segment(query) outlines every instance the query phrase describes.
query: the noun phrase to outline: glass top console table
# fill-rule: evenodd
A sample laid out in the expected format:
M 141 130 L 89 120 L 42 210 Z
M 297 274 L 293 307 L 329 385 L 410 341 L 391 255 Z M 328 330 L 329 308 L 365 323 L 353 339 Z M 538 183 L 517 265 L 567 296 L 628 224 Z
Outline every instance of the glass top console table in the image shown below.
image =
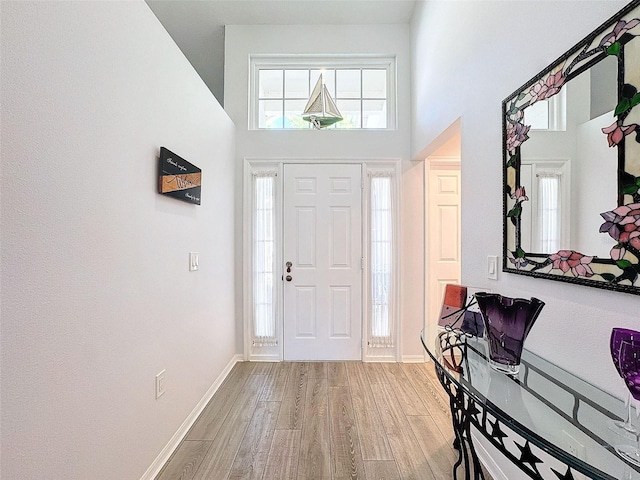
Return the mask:
M 512 376 L 493 370 L 488 363 L 488 347 L 485 340 L 469 336 L 457 330 L 447 330 L 439 334 L 433 347 L 426 346 L 423 334 L 422 343 L 435 365 L 436 373 L 449 398 L 455 436 L 454 446 L 459 452 L 458 460 L 454 467 L 453 478 L 457 480 L 457 469 L 464 463 L 464 479 L 484 480 L 471 434 L 472 425 L 510 461 L 523 472 L 522 478 L 546 480 L 577 480 L 583 478 L 610 480 L 640 480 L 640 468 L 622 459 L 615 451 L 614 445 L 635 442 L 635 436 L 622 436 L 608 426 L 611 420 L 620 420 L 625 408 L 623 402 L 524 349 L 519 375 Z

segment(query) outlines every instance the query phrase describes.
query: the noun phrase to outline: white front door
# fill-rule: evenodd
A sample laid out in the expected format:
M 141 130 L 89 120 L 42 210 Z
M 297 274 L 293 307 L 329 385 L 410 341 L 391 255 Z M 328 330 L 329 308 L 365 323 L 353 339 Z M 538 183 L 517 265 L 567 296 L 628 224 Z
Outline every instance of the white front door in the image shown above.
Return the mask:
M 361 360 L 362 314 L 362 221 L 361 166 L 340 164 L 286 164 L 284 168 L 284 250 L 283 254 L 284 312 L 284 360 Z

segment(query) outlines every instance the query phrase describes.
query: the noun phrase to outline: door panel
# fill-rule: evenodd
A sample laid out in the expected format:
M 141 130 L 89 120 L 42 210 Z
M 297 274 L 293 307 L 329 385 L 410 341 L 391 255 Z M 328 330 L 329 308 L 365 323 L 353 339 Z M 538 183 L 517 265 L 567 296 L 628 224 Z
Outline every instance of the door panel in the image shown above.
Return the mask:
M 298 237 L 295 243 L 296 263 L 298 267 L 316 268 L 316 211 L 315 207 L 300 207 L 295 210 L 297 217 L 297 221 L 295 227 Z
M 316 288 L 313 286 L 295 286 L 295 307 L 294 311 L 296 318 L 295 326 L 296 328 L 296 337 L 301 338 L 316 338 Z
M 460 223 L 460 218 L 459 205 L 452 205 L 437 205 L 437 230 L 439 237 L 437 244 L 438 252 L 436 259 L 437 262 L 459 263 L 459 252 L 458 231 L 457 225 Z
M 351 210 L 342 207 L 338 208 L 333 208 L 331 214 L 332 214 L 331 229 L 332 235 L 330 248 L 331 252 L 331 267 L 336 268 L 349 268 L 351 252 L 350 237 L 351 228 L 350 221 Z
M 351 312 L 350 287 L 346 286 L 333 286 L 331 289 L 331 304 L 332 308 L 331 317 L 331 323 L 330 338 L 344 337 L 349 338 L 351 335 Z
M 362 273 L 360 260 L 362 255 L 361 165 L 299 165 L 289 164 L 284 166 L 284 276 L 291 275 L 291 281 L 284 280 L 284 360 L 361 360 L 362 304 Z M 286 262 L 291 262 L 291 272 L 287 272 Z

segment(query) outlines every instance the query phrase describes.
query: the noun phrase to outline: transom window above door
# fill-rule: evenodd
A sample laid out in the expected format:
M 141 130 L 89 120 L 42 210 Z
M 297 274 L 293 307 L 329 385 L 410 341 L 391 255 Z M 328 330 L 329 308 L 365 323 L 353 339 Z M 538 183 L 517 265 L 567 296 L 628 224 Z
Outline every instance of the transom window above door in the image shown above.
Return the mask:
M 275 57 L 253 56 L 251 60 L 251 93 L 249 125 L 251 129 L 308 129 L 312 126 L 302 118 L 302 114 L 315 84 L 321 74 L 324 83 L 342 115 L 343 120 L 327 128 L 340 130 L 353 129 L 395 129 L 395 59 L 391 57 L 339 57 L 335 58 L 297 57 Z

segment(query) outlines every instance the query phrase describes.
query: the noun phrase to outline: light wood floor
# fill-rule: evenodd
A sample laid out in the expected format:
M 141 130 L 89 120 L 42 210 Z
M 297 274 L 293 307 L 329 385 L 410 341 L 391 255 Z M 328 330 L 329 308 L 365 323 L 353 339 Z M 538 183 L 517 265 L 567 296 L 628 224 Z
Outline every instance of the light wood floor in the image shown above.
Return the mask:
M 243 363 L 236 365 L 159 475 L 155 480 L 198 479 L 223 480 L 230 479 L 295 480 L 392 479 L 439 480 L 452 478 L 452 466 L 458 457 L 452 446 L 453 436 L 448 401 L 435 375 L 433 364 L 414 364 L 341 362 L 273 363 Z

